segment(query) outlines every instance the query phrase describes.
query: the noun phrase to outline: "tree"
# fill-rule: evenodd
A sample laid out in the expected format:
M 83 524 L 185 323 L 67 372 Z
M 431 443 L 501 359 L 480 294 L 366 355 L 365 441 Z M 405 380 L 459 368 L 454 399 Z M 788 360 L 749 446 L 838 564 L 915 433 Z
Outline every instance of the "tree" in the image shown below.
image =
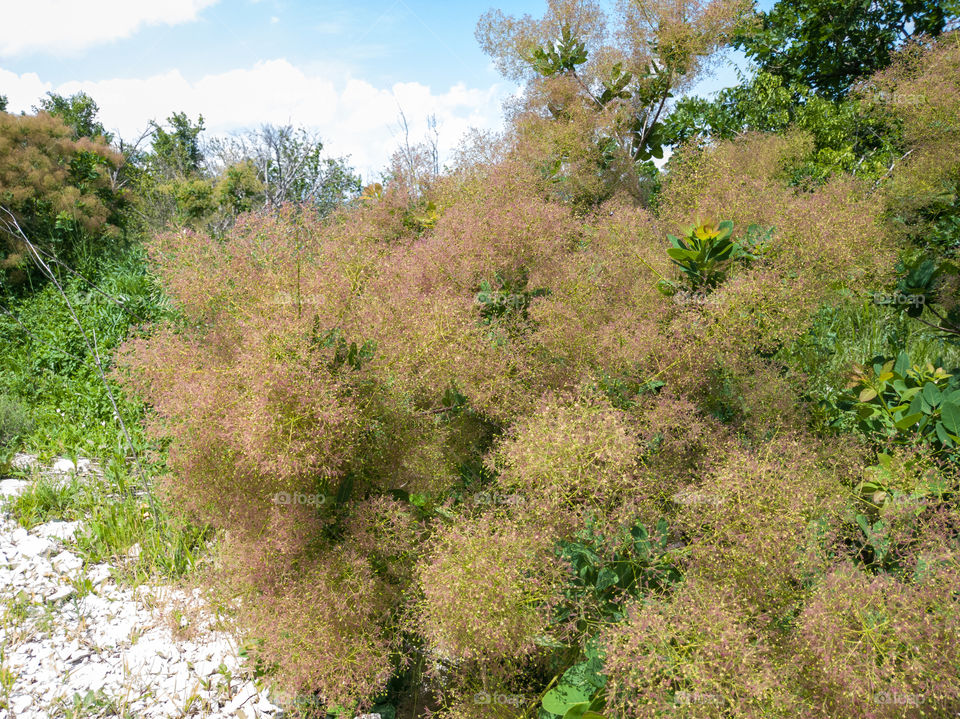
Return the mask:
M 41 99 L 39 106 L 33 106 L 34 112 L 45 112 L 61 119 L 72 128 L 75 140 L 82 137 L 97 138 L 102 138 L 109 144 L 113 140 L 112 136 L 97 119 L 99 108 L 95 101 L 83 91 L 67 97 L 49 91 L 46 98 Z
M 692 139 L 729 140 L 749 131 L 782 133 L 793 127 L 809 132 L 813 140 L 812 153 L 804 159 L 794 176 L 795 181 L 811 179 L 819 182 L 839 170 L 861 175 L 879 176 L 885 171 L 890 161 L 901 152 L 895 123 L 870 103 L 851 97 L 838 100 L 831 100 L 818 95 L 809 88 L 794 84 L 787 86 L 782 78 L 760 70 L 750 79 L 742 78 L 739 85 L 721 90 L 713 100 L 691 97 L 680 100 L 664 123 L 664 140 L 674 146 Z
M 0 95 L 0 112 L 5 112 L 7 108 L 8 104 L 8 98 L 4 95 Z
M 0 207 L 4 208 L 0 223 L 5 251 L 0 250 L 0 267 L 22 279 L 25 258 L 17 226 L 39 247 L 68 263 L 82 255 L 95 255 L 96 243 L 119 234 L 124 197 L 114 184 L 114 172 L 123 163 L 123 157 L 109 148 L 103 138 L 73 138 L 73 130 L 59 118 L 43 113 L 35 115 L 14 115 L 0 112 Z
M 152 150 L 149 156 L 149 162 L 154 171 L 167 178 L 178 177 L 187 177 L 200 171 L 204 159 L 199 137 L 204 129 L 204 121 L 201 114 L 194 125 L 185 113 L 177 112 L 166 119 L 171 130 L 165 129 L 155 122 L 151 123 L 153 134 Z
M 762 69 L 783 79 L 785 83 L 805 86 L 826 97 L 836 99 L 846 94 L 854 82 L 888 66 L 891 61 L 891 52 L 913 37 L 923 34 L 937 36 L 957 21 L 960 4 L 954 0 L 781 0 L 770 11 L 759 13 L 760 23 L 751 31 L 741 35 L 736 42 Z
M 209 145 L 211 158 L 219 171 L 248 162 L 255 168 L 266 206 L 271 207 L 286 203 L 313 204 L 324 214 L 358 194 L 360 189 L 360 181 L 349 166 L 345 158 L 330 158 L 323 154 L 323 144 L 318 135 L 303 127 L 264 125 L 259 128 L 230 138 L 212 140 Z
M 508 17 L 496 9 L 484 15 L 477 27 L 478 40 L 504 74 L 527 81 L 526 110 L 531 116 L 547 117 L 563 126 L 580 125 L 573 134 L 592 139 L 594 147 L 569 148 L 560 141 L 549 172 L 558 177 L 571 177 L 565 168 L 579 167 L 580 177 L 572 193 L 599 199 L 619 184 L 637 195 L 642 176 L 652 170 L 649 160 L 662 157 L 662 122 L 674 93 L 689 85 L 708 67 L 710 56 L 733 38 L 750 12 L 749 0 L 638 0 L 620 3 L 614 24 L 598 3 L 587 0 L 551 0 L 546 14 L 541 20 Z M 589 175 L 604 176 L 594 182 Z M 548 130 L 538 124 L 540 134 Z

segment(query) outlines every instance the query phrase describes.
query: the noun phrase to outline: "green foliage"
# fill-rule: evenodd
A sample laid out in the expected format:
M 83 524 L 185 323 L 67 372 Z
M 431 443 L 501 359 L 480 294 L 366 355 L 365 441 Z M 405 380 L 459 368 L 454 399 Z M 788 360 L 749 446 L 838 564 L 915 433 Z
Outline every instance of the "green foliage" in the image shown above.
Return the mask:
M 563 25 L 560 38 L 550 48 L 536 47 L 528 60 L 536 72 L 544 76 L 549 76 L 575 70 L 576 66 L 584 64 L 587 60 L 586 46 L 573 35 L 569 26 Z
M 694 290 L 710 290 L 715 288 L 725 279 L 727 270 L 732 262 L 743 257 L 744 253 L 739 244 L 732 240 L 733 222 L 728 220 L 715 225 L 711 223 L 705 223 L 687 228 L 682 237 L 667 235 L 672 246 L 667 252 L 671 259 L 685 274 L 690 287 Z
M 316 348 L 333 349 L 333 355 L 329 363 L 330 372 L 335 372 L 346 366 L 355 371 L 360 370 L 364 364 L 373 358 L 376 347 L 375 342 L 368 340 L 358 346 L 354 340 L 348 344 L 340 328 L 334 328 L 324 332 L 320 331 L 315 320 L 313 335 L 313 343 Z
M 602 713 L 605 703 L 604 690 L 607 679 L 603 674 L 603 663 L 595 644 L 592 640 L 587 646 L 584 660 L 568 668 L 559 678 L 555 686 L 548 690 L 541 699 L 542 710 L 539 715 L 540 719 L 606 719 Z
M 866 505 L 875 508 L 882 508 L 885 504 L 906 501 L 923 500 L 934 497 L 941 498 L 950 488 L 940 473 L 916 456 L 895 456 L 882 452 L 878 454 L 878 464 L 865 469 L 865 477 L 857 487 L 857 494 Z
M 0 453 L 16 441 L 31 433 L 33 428 L 33 423 L 26 408 L 19 402 L 4 395 L 0 394 Z
M 922 318 L 925 309 L 937 322 L 933 323 L 922 320 L 925 324 L 935 327 L 945 339 L 954 343 L 960 343 L 960 308 L 955 297 L 944 297 L 943 287 L 952 288 L 960 275 L 960 266 L 950 260 L 939 260 L 925 253 L 913 251 L 908 253 L 900 260 L 898 268 L 901 274 L 895 289 L 896 297 L 909 298 L 909 302 L 896 303 L 898 308 L 912 318 Z M 942 305 L 938 311 L 937 305 Z
M 958 15 L 958 5 L 952 0 L 871 0 L 867 2 L 852 2 L 848 0 L 779 0 L 770 11 L 760 13 L 760 26 L 740 36 L 737 43 L 762 69 L 781 77 L 789 83 L 797 83 L 811 88 L 827 98 L 835 99 L 844 95 L 855 81 L 888 66 L 891 61 L 891 52 L 916 34 L 939 35 Z
M 750 79 L 742 78 L 739 85 L 721 90 L 713 100 L 691 97 L 680 99 L 663 123 L 665 143 L 675 145 L 699 136 L 712 139 L 731 139 L 747 131 L 783 133 L 792 127 L 807 131 L 813 139 L 813 149 L 791 172 L 794 185 L 809 180 L 821 182 L 838 173 L 847 172 L 862 176 L 879 178 L 886 173 L 891 162 L 902 154 L 902 139 L 895 123 L 864 100 L 849 98 L 833 100 L 818 95 L 808 87 L 787 82 L 783 77 L 760 70 Z
M 121 438 L 112 407 L 91 356 L 65 302 L 54 286 L 48 284 L 38 291 L 8 304 L 9 314 L 0 314 L 0 344 L 5 348 L 0 357 L 0 392 L 28 407 L 34 430 L 25 440 L 26 446 L 57 454 L 95 456 L 115 451 Z M 86 280 L 58 268 L 60 281 L 89 338 L 95 337 L 106 370 L 111 368 L 110 354 L 135 326 L 163 316 L 166 310 L 155 279 L 146 274 L 141 249 L 118 259 L 105 258 L 99 272 Z M 135 424 L 143 409 L 135 404 L 123 401 L 120 407 L 126 419 Z
M 481 305 L 480 314 L 483 324 L 492 325 L 499 321 L 513 317 L 527 320 L 529 316 L 527 311 L 531 300 L 535 298 L 549 295 L 549 288 L 528 289 L 528 272 L 523 270 L 516 274 L 500 272 L 496 272 L 492 283 L 485 279 L 481 281 L 476 296 L 476 301 Z
M 204 158 L 200 143 L 200 135 L 204 129 L 204 122 L 202 114 L 194 124 L 184 112 L 177 112 L 167 118 L 168 130 L 156 123 L 152 123 L 153 138 L 151 151 L 147 159 L 154 171 L 165 177 L 187 177 L 200 171 Z
M 102 138 L 108 143 L 112 142 L 113 137 L 97 118 L 99 108 L 96 102 L 86 92 L 81 91 L 67 97 L 49 91 L 46 98 L 41 99 L 40 105 L 33 108 L 35 112 L 43 111 L 62 120 L 73 129 L 74 139 L 78 139 L 82 137 L 95 138 Z
M 625 617 L 624 606 L 629 598 L 635 599 L 645 592 L 663 592 L 682 578 L 676 561 L 667 548 L 669 534 L 666 520 L 660 519 L 651 533 L 640 522 L 620 529 L 618 534 L 608 537 L 599 534 L 595 525 L 590 521 L 570 539 L 560 542 L 557 555 L 569 564 L 574 574 L 571 584 L 564 591 L 566 601 L 557 612 L 556 621 L 565 621 L 573 616 L 577 616 L 581 631 L 587 631 L 608 622 L 622 621 Z
M 845 404 L 855 413 L 861 430 L 868 434 L 890 439 L 899 444 L 929 444 L 937 450 L 954 456 L 960 439 L 960 374 L 956 371 L 950 373 L 929 363 L 924 367 L 912 365 L 906 352 L 902 352 L 896 359 L 874 358 L 871 368 L 856 367 Z

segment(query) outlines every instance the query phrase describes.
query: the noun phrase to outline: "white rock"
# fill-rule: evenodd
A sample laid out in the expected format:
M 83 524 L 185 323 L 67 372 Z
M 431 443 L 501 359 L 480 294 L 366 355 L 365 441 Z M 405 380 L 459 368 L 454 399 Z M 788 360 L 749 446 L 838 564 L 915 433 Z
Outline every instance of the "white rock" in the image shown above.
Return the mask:
M 258 693 L 255 686 L 252 682 L 248 682 L 242 686 L 233 699 L 224 709 L 224 713 L 228 715 L 236 713 L 239 708 L 250 701 Z
M 73 595 L 75 591 L 73 587 L 68 586 L 64 586 L 57 589 L 46 597 L 47 601 L 56 603 Z
M 211 676 L 216 673 L 217 673 L 219 665 L 214 662 L 206 660 L 200 660 L 194 665 L 194 669 L 197 675 L 202 678 L 206 678 Z
M 52 521 L 38 526 L 33 529 L 33 532 L 39 536 L 50 539 L 68 540 L 73 538 L 79 526 L 79 522 Z
M 24 492 L 29 485 L 29 482 L 25 480 L 15 479 L 5 479 L 0 482 L 0 497 L 10 497 L 17 496 Z
M 105 564 L 99 564 L 89 568 L 86 574 L 88 578 L 95 587 L 101 584 L 109 578 L 111 574 L 109 565 Z
M 33 702 L 33 698 L 28 695 L 20 695 L 10 699 L 10 706 L 13 716 L 17 716 L 23 713 Z
M 63 551 L 51 559 L 51 564 L 59 573 L 68 573 L 83 567 L 83 560 L 79 557 L 67 551 Z
M 77 471 L 77 468 L 73 461 L 67 458 L 61 458 L 52 463 L 51 470 L 56 473 L 63 474 L 69 473 Z
M 16 547 L 19 553 L 27 557 L 37 557 L 50 552 L 55 548 L 49 540 L 39 537 L 27 535 L 23 540 L 17 543 Z
M 24 453 L 16 453 L 11 461 L 11 467 L 15 469 L 15 470 L 24 471 L 28 470 L 37 463 L 37 456 Z

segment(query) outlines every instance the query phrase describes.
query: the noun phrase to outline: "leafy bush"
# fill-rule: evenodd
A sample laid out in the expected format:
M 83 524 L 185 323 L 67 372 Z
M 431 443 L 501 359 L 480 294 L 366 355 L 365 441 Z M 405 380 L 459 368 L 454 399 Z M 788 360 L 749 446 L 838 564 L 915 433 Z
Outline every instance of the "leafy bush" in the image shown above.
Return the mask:
M 702 289 L 713 289 L 725 279 L 725 272 L 730 263 L 742 256 L 742 251 L 738 244 L 730 239 L 734 224 L 728 220 L 715 226 L 711 223 L 704 223 L 698 226 L 692 226 L 685 230 L 683 238 L 668 234 L 672 247 L 667 251 L 672 260 L 685 274 L 690 286 L 694 291 Z
M 929 363 L 924 367 L 912 365 L 907 353 L 902 353 L 895 359 L 875 358 L 870 369 L 856 367 L 850 386 L 850 394 L 847 404 L 856 414 L 860 427 L 864 432 L 904 443 L 929 443 L 940 450 L 952 455 L 960 439 L 960 371 L 947 372 L 942 368 Z
M 33 430 L 33 423 L 26 408 L 20 403 L 4 395 L 0 395 L 0 448 L 7 448 L 17 440 L 23 438 Z
M 878 713 L 843 668 L 843 643 L 876 636 L 878 624 L 852 612 L 865 597 L 896 639 L 878 658 L 865 640 L 850 656 L 852 666 L 891 691 L 917 691 L 922 679 L 946 697 L 953 639 L 925 625 L 926 612 L 952 633 L 957 602 L 946 589 L 957 557 L 956 466 L 944 461 L 953 421 L 953 378 L 919 365 L 947 350 L 931 330 L 868 302 L 874 288 L 893 284 L 904 238 L 888 222 L 889 194 L 858 177 L 840 176 L 801 190 L 790 184 L 790 168 L 813 147 L 808 134 L 746 135 L 731 141 L 677 150 L 653 215 L 627 194 L 613 195 L 595 173 L 596 130 L 610 119 L 588 104 L 566 67 L 582 68 L 573 24 L 565 45 L 536 57 L 543 74 L 517 109 L 509 134 L 471 153 L 448 175 L 430 178 L 403 170 L 324 220 L 293 206 L 241 217 L 222 239 L 191 231 L 165 232 L 149 242 L 150 258 L 178 316 L 127 342 L 119 357 L 121 382 L 149 405 L 147 436 L 169 446 L 164 491 L 184 514 L 223 530 L 220 573 L 209 580 L 239 602 L 238 621 L 269 678 L 342 715 L 414 692 L 421 711 L 450 719 L 504 716 L 868 717 Z M 880 362 L 851 399 L 864 411 L 830 427 L 832 405 L 850 358 L 902 351 L 918 364 Z M 672 257 L 662 250 L 667 228 L 687 225 L 699 215 L 731 219 L 677 241 Z M 558 2 L 548 23 L 501 29 L 511 38 L 562 28 L 570 6 Z M 702 294 L 663 296 L 672 258 Z M 627 85 L 605 73 L 611 105 Z M 542 168 L 554 166 L 566 179 L 558 185 Z M 931 656 L 938 640 L 947 642 L 946 658 Z M 874 438 L 898 445 L 879 456 Z M 869 434 L 842 432 L 857 420 Z M 723 25 L 731 6 L 716 7 Z
M 16 115 L 0 112 L 0 205 L 13 215 L 13 219 L 40 249 L 70 263 L 89 262 L 99 253 L 117 242 L 124 220 L 121 211 L 125 204 L 124 193 L 115 185 L 115 174 L 123 163 L 123 157 L 109 148 L 103 139 L 74 138 L 72 129 L 61 120 L 42 112 L 35 115 Z M 32 271 L 28 252 L 6 213 L 0 212 L 3 253 L 0 257 L 1 287 L 9 289 L 23 284 Z

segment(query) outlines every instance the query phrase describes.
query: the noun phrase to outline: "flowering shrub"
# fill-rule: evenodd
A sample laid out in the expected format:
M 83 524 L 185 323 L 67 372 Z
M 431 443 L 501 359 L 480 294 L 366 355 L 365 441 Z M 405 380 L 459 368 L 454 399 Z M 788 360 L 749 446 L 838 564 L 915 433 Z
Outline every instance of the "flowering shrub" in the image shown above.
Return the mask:
M 131 341 L 120 357 L 120 375 L 152 408 L 149 431 L 168 443 L 166 493 L 183 510 L 223 529 L 223 590 L 240 598 L 239 622 L 276 680 L 301 692 L 315 692 L 319 706 L 370 707 L 385 691 L 423 697 L 420 707 L 438 717 L 489 717 L 536 712 L 610 716 L 891 717 L 904 705 L 871 700 L 925 693 L 949 707 L 957 599 L 946 588 L 956 572 L 956 471 L 928 448 L 877 459 L 878 447 L 815 421 L 809 378 L 789 351 L 823 309 L 842 298 L 869 296 L 895 277 L 897 234 L 886 224 L 884 194 L 849 175 L 805 191 L 788 186 L 790 164 L 809 149 L 809 137 L 749 135 L 714 146 L 681 148 L 674 157 L 656 215 L 594 182 L 591 165 L 575 125 L 558 124 L 542 137 L 533 129 L 547 119 L 519 109 L 509 132 L 465 149 L 458 168 L 441 178 L 405 178 L 370 187 L 357 204 L 321 221 L 288 205 L 268 215 L 242 217 L 220 241 L 190 231 L 156 237 L 150 254 L 180 319 Z M 680 278 L 664 249 L 664 236 L 700 216 L 731 218 L 702 237 L 720 247 L 711 272 L 697 270 L 695 284 L 709 285 L 709 302 L 664 296 L 660 289 Z M 912 394 L 933 432 L 952 429 L 954 399 L 942 373 Z M 560 190 L 543 169 L 566 139 L 587 157 Z M 903 396 L 925 383 L 878 367 L 888 385 L 857 397 L 862 404 Z M 733 241 L 750 253 L 749 262 L 730 264 Z M 545 76 L 536 93 L 568 92 Z M 317 501 L 277 502 L 277 497 L 314 497 Z M 544 52 L 538 63 L 567 62 Z

